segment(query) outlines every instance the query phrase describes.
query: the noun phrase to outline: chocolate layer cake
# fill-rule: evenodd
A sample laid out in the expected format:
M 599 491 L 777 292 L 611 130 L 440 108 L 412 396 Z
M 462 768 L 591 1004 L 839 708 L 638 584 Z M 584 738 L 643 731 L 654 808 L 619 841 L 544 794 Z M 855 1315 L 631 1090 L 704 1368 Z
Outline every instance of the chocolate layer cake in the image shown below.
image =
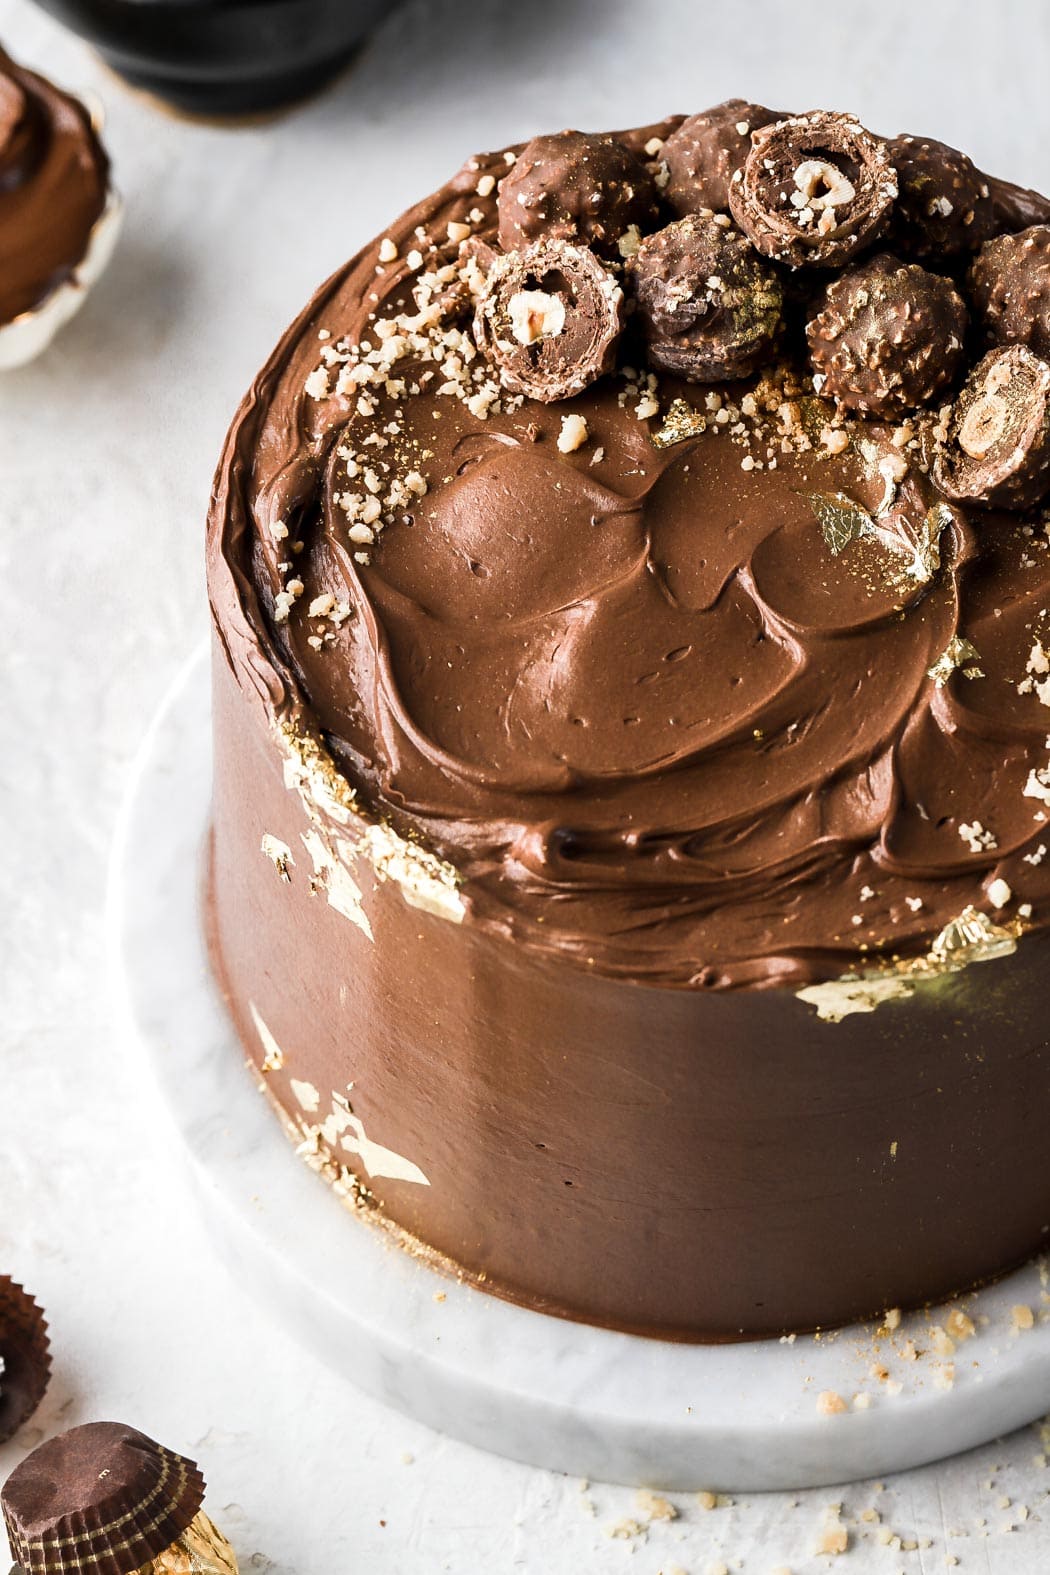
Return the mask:
M 250 1062 L 305 1155 L 362 1214 L 492 1291 L 549 1312 L 661 1336 L 714 1340 L 825 1326 L 962 1291 L 1037 1252 L 1050 1222 L 1050 1056 L 1043 1005 L 1050 917 L 1050 364 L 1050 202 L 982 175 L 964 155 L 931 140 L 875 137 L 847 115 L 786 116 L 740 101 L 613 137 L 566 132 L 476 158 L 329 279 L 286 333 L 236 415 L 218 473 L 209 528 L 216 762 L 207 908 L 214 964 Z

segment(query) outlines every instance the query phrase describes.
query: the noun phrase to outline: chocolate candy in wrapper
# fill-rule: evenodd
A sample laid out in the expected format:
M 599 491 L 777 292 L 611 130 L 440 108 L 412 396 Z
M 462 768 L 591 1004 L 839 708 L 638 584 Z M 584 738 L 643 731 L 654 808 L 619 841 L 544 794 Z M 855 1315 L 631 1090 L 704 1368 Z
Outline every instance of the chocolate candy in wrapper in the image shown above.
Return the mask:
M 1000 344 L 1024 344 L 1042 357 L 1050 356 L 1050 225 L 1037 225 L 1015 234 L 1002 235 L 986 243 L 973 262 L 969 277 L 971 297 L 983 321 L 989 341 Z
M 5 1442 L 27 1421 L 42 1400 L 49 1381 L 51 1362 L 46 1322 L 42 1311 L 30 1294 L 9 1277 L 0 1276 L 0 1408 L 0 1443 Z
M 1050 365 L 1021 345 L 991 351 L 971 372 L 935 439 L 931 470 L 935 485 L 949 500 L 1009 509 L 1024 509 L 1039 501 L 1050 487 Z
M 612 366 L 623 319 L 623 291 L 590 249 L 560 241 L 545 241 L 498 257 L 489 272 L 474 318 L 474 335 L 479 348 L 509 391 L 547 403 L 577 394 Z
M 676 213 L 683 216 L 705 210 L 724 211 L 728 210 L 730 181 L 745 161 L 751 148 L 751 134 L 784 116 L 742 99 L 732 99 L 685 120 L 665 141 L 660 154 L 667 166 L 669 177 L 664 196 Z
M 948 279 L 884 253 L 834 279 L 826 288 L 820 312 L 806 326 L 813 368 L 822 378 L 821 390 L 847 408 L 890 417 L 929 401 L 956 376 L 962 367 L 969 314 L 964 301 Z
M 588 245 L 600 254 L 616 260 L 619 240 L 634 226 L 643 234 L 658 222 L 658 200 L 654 180 L 642 160 L 614 137 L 566 130 L 554 135 L 535 137 L 524 148 L 498 188 L 499 244 L 508 251 L 538 240 L 559 240 Z
M 772 350 L 780 324 L 784 296 L 776 273 L 724 219 L 694 215 L 675 222 L 645 240 L 629 263 L 628 272 L 645 338 L 649 363 L 691 381 L 714 381 L 748 376 Z
M 755 132 L 747 159 L 730 183 L 730 209 L 739 226 L 763 255 L 795 267 L 839 267 L 877 238 L 888 222 L 897 194 L 897 178 L 885 145 L 850 116 L 828 112 L 815 112 L 783 120 Z
M 131 1426 L 99 1421 L 74 1428 L 39 1446 L 10 1474 L 0 1497 L 12 1553 L 26 1575 L 133 1575 L 171 1548 L 195 1521 L 204 1496 L 204 1479 L 194 1463 L 158 1444 Z

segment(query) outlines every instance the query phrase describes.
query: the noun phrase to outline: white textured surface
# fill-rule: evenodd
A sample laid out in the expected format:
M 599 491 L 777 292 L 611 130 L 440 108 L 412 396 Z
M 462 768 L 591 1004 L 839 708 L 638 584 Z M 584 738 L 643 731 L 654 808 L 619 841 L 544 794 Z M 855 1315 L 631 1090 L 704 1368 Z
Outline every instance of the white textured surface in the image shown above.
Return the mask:
M 1050 102 L 1045 91 L 1050 14 L 1037 0 L 883 0 L 879 7 L 759 0 L 717 6 L 696 0 L 561 0 L 560 4 L 409 0 L 338 91 L 292 118 L 261 128 L 224 132 L 165 121 L 111 83 L 85 52 L 20 0 L 0 0 L 0 36 L 16 54 L 106 98 L 118 182 L 129 203 L 124 237 L 109 272 L 52 352 L 0 382 L 0 564 L 4 577 L 4 749 L 0 762 L 4 839 L 0 926 L 4 1009 L 0 1033 L 0 1264 L 36 1289 L 51 1313 L 57 1373 L 37 1427 L 0 1451 L 0 1474 L 45 1430 L 108 1413 L 201 1456 L 211 1483 L 209 1506 L 237 1543 L 245 1567 L 307 1575 L 566 1574 L 579 1571 L 704 1574 L 721 1562 L 752 1575 L 825 1569 L 815 1550 L 829 1493 L 753 1498 L 706 1512 L 684 1497 L 679 1520 L 634 1539 L 608 1539 L 606 1530 L 637 1514 L 632 1494 L 549 1476 L 453 1445 L 362 1398 L 285 1339 L 229 1278 L 188 1210 L 163 1115 L 139 1069 L 120 1050 L 106 991 L 101 918 L 106 850 L 129 762 L 158 698 L 202 629 L 201 524 L 212 466 L 232 407 L 283 325 L 323 274 L 471 149 L 557 125 L 637 121 L 741 91 L 779 106 L 848 105 L 875 126 L 929 131 L 964 143 L 984 162 L 1027 182 L 1050 184 Z M 854 1542 L 843 1571 L 942 1571 L 947 1554 L 988 1575 L 1035 1575 L 1050 1566 L 1050 1509 L 1038 1435 L 1029 1430 L 956 1463 L 841 1494 Z M 877 1504 L 891 1530 L 931 1545 L 909 1553 L 881 1547 L 861 1512 Z

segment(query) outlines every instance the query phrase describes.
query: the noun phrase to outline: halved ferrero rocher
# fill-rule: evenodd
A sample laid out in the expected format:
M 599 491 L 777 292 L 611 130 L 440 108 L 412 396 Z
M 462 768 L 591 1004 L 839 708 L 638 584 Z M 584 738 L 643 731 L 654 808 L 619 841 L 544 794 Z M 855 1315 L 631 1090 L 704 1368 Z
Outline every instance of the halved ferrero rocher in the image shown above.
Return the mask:
M 969 275 L 970 294 L 984 325 L 989 341 L 1000 344 L 1019 343 L 1027 346 L 1042 357 L 1050 356 L 1050 225 L 1042 224 L 1027 228 L 1019 233 L 1001 235 L 987 242 L 974 260 Z
M 946 426 L 938 433 L 931 466 L 934 483 L 945 496 L 955 501 L 1011 509 L 1024 509 L 1038 502 L 1050 487 L 1050 365 L 1021 345 L 991 350 L 971 372 L 948 414 Z
M 618 242 L 635 225 L 642 234 L 658 220 L 658 200 L 654 180 L 642 159 L 616 137 L 565 130 L 557 134 L 535 137 L 526 145 L 498 187 L 499 243 L 507 251 L 541 239 L 561 240 L 589 245 L 602 255 L 618 258 Z
M 51 1362 L 46 1321 L 42 1310 L 24 1288 L 9 1277 L 0 1275 L 0 1445 L 10 1438 L 31 1416 L 44 1396 L 49 1382 Z
M 645 338 L 649 363 L 691 381 L 731 380 L 749 375 L 771 351 L 779 329 L 784 298 L 781 284 L 774 270 L 723 217 L 694 215 L 679 220 L 645 239 L 627 268 Z
M 0 1498 L 12 1553 L 24 1575 L 162 1575 L 237 1575 L 237 1561 L 232 1549 L 203 1512 L 204 1479 L 194 1462 L 161 1446 L 133 1427 L 107 1421 L 77 1426 L 39 1446 L 18 1465 L 3 1487 Z
M 825 290 L 820 309 L 806 328 L 812 364 L 823 381 L 819 389 L 847 408 L 892 418 L 910 407 L 924 405 L 953 380 L 962 368 L 969 315 L 964 300 L 948 279 L 884 252 L 834 278 Z
M 664 142 L 660 155 L 666 163 L 669 177 L 664 196 L 676 213 L 682 217 L 703 210 L 724 211 L 728 209 L 730 182 L 735 171 L 743 165 L 751 146 L 751 133 L 773 122 L 782 119 L 783 115 L 742 99 L 732 99 L 686 119 Z
M 548 240 L 500 255 L 490 269 L 474 315 L 474 335 L 479 348 L 509 391 L 547 403 L 575 395 L 612 367 L 624 313 L 623 293 L 618 283 L 589 248 L 562 241 Z
M 872 135 L 848 114 L 815 112 L 780 121 L 755 132 L 747 159 L 731 180 L 729 199 L 733 218 L 762 254 L 794 267 L 839 267 L 877 238 L 887 223 L 897 195 L 897 178 L 884 142 Z

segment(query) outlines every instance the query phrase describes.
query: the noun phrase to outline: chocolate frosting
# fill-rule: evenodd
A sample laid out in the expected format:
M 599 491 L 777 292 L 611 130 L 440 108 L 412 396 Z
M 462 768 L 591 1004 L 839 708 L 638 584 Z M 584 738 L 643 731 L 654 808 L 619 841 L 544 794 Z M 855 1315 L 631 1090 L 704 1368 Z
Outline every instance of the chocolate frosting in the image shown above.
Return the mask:
M 18 66 L 0 48 L 0 325 L 34 308 L 72 275 L 87 251 L 92 230 L 106 204 L 109 164 L 84 105 L 39 75 Z
M 884 423 L 850 420 L 846 446 L 822 440 L 834 409 L 809 395 L 769 400 L 767 383 L 704 391 L 668 377 L 654 387 L 613 376 L 557 406 L 510 400 L 483 419 L 431 382 L 412 398 L 379 390 L 370 413 L 356 410 L 356 392 L 305 391 L 324 345 L 369 338 L 370 320 L 412 311 L 413 247 L 447 261 L 449 224 L 493 241 L 497 200 L 488 185 L 508 168 L 502 152 L 476 159 L 388 231 L 399 257 L 373 243 L 328 281 L 287 333 L 235 421 L 217 480 L 210 551 L 214 617 L 235 671 L 249 670 L 275 716 L 316 726 L 366 805 L 455 864 L 475 923 L 603 973 L 671 986 L 798 987 L 859 967 L 926 955 L 943 929 L 972 903 L 1019 931 L 1050 921 L 1047 748 L 1050 557 L 1041 520 L 944 504 L 914 452 Z M 354 549 L 338 499 L 346 485 L 344 453 L 380 440 L 396 415 L 395 451 L 411 456 L 428 481 L 370 550 Z M 694 435 L 670 442 L 659 435 L 676 398 L 700 412 Z M 588 443 L 566 454 L 557 443 L 567 413 L 586 419 Z M 327 597 L 350 612 L 336 624 L 309 610 Z M 796 411 L 807 441 L 780 443 L 779 429 Z M 678 122 L 625 134 L 636 152 Z M 288 561 L 303 589 L 282 620 Z M 996 879 L 1010 888 L 1006 906 L 988 900 Z

